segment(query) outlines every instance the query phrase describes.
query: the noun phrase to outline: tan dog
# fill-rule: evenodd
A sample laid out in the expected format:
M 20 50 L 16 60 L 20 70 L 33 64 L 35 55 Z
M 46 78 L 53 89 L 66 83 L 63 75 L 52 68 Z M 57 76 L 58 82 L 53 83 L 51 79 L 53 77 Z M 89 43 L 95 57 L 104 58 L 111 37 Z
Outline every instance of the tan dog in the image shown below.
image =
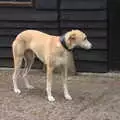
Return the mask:
M 68 32 L 63 35 L 65 36 L 57 36 L 49 35 L 45 33 L 39 31 L 33 30 L 27 30 L 25 31 L 24 31 L 19 34 L 18 35 L 14 41 L 12 47 L 13 51 L 14 63 L 14 68 L 13 79 L 14 91 L 17 93 L 21 93 L 21 92 L 17 85 L 17 81 L 19 73 L 19 72 L 23 58 L 25 59 L 26 66 L 25 67 L 25 71 L 23 76 L 27 88 L 33 88 L 33 86 L 29 84 L 28 79 L 27 81 L 26 76 L 29 71 L 34 60 L 35 55 L 46 65 L 47 73 L 47 82 L 46 89 L 49 102 L 50 101 L 55 101 L 55 99 L 52 95 L 51 91 L 53 71 L 55 67 L 62 65 L 64 68 L 64 70 L 62 70 L 63 81 L 64 95 L 66 99 L 71 100 L 72 98 L 69 93 L 68 91 L 67 84 L 67 73 L 68 69 L 67 69 L 69 61 L 68 57 L 70 53 L 69 51 L 73 49 L 74 47 L 78 46 L 86 49 L 90 49 L 92 46 L 92 44 L 88 41 L 86 36 L 82 31 L 78 30 L 73 30 Z

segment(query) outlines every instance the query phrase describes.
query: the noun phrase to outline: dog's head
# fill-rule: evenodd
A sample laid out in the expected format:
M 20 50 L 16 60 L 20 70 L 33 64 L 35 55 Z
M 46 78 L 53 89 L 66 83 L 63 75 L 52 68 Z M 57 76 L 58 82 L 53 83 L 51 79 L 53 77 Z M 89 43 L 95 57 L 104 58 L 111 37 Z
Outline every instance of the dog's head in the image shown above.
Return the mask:
M 79 30 L 73 30 L 71 31 L 66 33 L 65 35 L 65 39 L 66 43 L 70 49 L 72 49 L 77 46 L 85 49 L 91 49 L 92 48 L 92 44 L 87 40 L 87 38 L 86 34 Z

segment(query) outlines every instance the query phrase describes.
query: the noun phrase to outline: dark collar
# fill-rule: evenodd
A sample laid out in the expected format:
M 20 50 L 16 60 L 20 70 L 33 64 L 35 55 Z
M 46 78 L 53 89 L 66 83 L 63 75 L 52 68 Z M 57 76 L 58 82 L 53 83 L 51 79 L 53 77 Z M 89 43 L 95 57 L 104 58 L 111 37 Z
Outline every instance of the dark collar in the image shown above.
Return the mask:
M 65 35 L 61 35 L 63 36 L 60 36 L 60 41 L 63 47 L 68 51 L 72 51 L 72 49 L 69 49 L 67 45 L 66 44 L 65 39 Z

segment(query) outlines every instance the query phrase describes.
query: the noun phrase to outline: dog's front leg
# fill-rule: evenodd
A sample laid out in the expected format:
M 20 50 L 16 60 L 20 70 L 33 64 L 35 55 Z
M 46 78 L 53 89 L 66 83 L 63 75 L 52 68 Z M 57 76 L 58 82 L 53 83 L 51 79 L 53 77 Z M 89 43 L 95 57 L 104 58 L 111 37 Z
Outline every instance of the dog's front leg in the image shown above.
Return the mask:
M 52 81 L 53 77 L 52 79 L 53 71 L 53 67 L 52 67 L 49 65 L 47 65 L 47 87 L 46 85 L 47 96 L 49 101 L 55 101 L 55 99 L 52 95 L 51 90 L 52 85 Z
M 67 64 L 68 66 L 67 62 L 68 58 L 66 57 L 64 68 L 64 72 L 61 73 L 64 75 L 61 75 L 65 77 L 63 79 L 63 83 L 64 95 L 65 99 L 70 100 L 72 100 L 72 98 L 69 93 L 67 84 L 68 74 L 68 68 Z

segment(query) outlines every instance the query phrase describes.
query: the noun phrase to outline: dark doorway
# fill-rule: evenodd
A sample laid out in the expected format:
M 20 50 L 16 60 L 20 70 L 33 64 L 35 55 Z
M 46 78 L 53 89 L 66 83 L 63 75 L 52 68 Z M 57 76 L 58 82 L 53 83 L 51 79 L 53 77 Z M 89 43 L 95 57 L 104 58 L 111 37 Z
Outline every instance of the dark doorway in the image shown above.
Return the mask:
M 110 70 L 120 70 L 120 0 L 108 0 L 108 11 L 109 23 L 108 28 L 109 26 L 109 62 Z

